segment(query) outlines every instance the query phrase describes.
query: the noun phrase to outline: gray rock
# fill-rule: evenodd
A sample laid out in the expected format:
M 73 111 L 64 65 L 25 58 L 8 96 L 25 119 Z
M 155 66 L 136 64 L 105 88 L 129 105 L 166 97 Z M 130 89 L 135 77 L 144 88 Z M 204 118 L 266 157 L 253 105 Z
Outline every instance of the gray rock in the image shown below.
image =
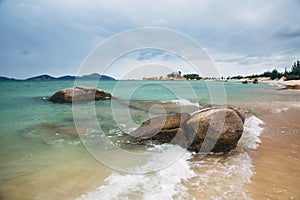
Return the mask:
M 176 114 L 152 118 L 146 121 L 137 129 L 130 134 L 133 141 L 140 144 L 155 143 L 161 144 L 164 143 L 170 143 L 177 144 L 186 148 L 191 151 L 200 152 L 228 152 L 236 147 L 239 140 L 242 135 L 245 116 L 242 110 L 234 106 L 228 106 L 222 107 L 214 107 L 201 110 L 195 112 L 190 116 L 188 113 Z
M 179 133 L 185 135 L 182 126 L 188 119 L 189 119 L 190 115 L 186 113 L 178 114 L 172 114 L 165 116 L 155 117 L 148 120 L 142 123 L 142 124 L 139 128 L 129 134 L 131 135 L 133 141 L 140 144 L 144 144 L 149 143 L 149 141 L 155 142 L 158 143 L 169 143 L 173 140 L 177 133 Z
M 49 101 L 61 103 L 70 103 L 74 101 L 82 101 L 101 100 L 111 99 L 113 98 L 111 94 L 97 88 L 87 87 L 81 86 L 79 87 L 80 86 L 73 88 L 69 88 L 63 89 L 57 92 L 47 99 L 49 100 Z
M 185 124 L 184 128 L 188 139 L 190 143 L 188 150 L 198 152 L 227 152 L 236 147 L 239 140 L 242 135 L 243 131 L 244 116 L 241 110 L 236 110 L 228 108 L 211 108 L 194 114 L 190 118 Z

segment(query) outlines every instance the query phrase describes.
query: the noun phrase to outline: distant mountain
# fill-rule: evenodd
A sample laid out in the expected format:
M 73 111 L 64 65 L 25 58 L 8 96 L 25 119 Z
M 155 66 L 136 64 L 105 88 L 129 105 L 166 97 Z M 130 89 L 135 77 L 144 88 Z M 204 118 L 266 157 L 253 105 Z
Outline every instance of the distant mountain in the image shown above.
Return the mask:
M 75 76 L 65 75 L 67 76 L 62 76 L 55 79 L 57 80 L 75 80 L 76 78 L 76 76 Z
M 109 76 L 103 75 L 101 75 L 97 73 L 93 73 L 89 75 L 84 75 L 80 77 L 76 77 L 79 79 L 82 80 L 115 80 L 115 79 Z
M 69 75 L 58 77 L 53 77 L 49 75 L 44 74 L 44 75 L 35 76 L 27 79 L 24 80 L 26 81 L 30 81 L 51 80 L 76 80 L 74 79 L 83 80 L 115 80 L 115 79 L 109 76 L 105 75 L 101 75 L 97 73 L 93 73 L 89 75 L 77 76 L 73 76 Z M 0 77 L 0 81 L 5 81 L 16 80 L 18 79 L 9 78 L 1 76 Z
M 6 77 L 0 76 L 0 81 L 12 81 L 17 79 L 15 79 Z
M 41 75 L 33 77 L 32 77 L 25 80 L 55 80 L 57 79 L 53 77 L 48 75 Z

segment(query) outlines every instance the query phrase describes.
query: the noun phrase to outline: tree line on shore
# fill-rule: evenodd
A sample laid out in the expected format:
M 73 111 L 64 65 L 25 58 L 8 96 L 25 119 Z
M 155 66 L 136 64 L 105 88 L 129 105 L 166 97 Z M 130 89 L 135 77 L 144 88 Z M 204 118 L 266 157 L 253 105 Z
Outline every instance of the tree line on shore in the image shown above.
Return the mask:
M 287 67 L 286 67 L 284 72 L 280 72 L 276 69 L 275 69 L 271 71 L 267 71 L 261 74 L 255 74 L 248 76 L 239 76 L 229 77 L 226 79 L 235 79 L 250 78 L 250 79 L 262 77 L 268 77 L 272 79 L 272 80 L 281 78 L 284 76 L 286 80 L 299 80 L 300 78 L 300 62 L 298 59 L 296 62 L 295 61 L 289 70 Z
M 287 67 L 286 67 L 284 72 L 279 72 L 276 68 L 271 71 L 267 71 L 262 73 L 263 74 L 256 74 L 245 76 L 237 75 L 239 76 L 227 77 L 220 77 L 219 79 L 223 80 L 236 79 L 241 79 L 245 78 L 252 79 L 256 79 L 262 77 L 264 77 L 269 78 L 273 80 L 275 79 L 279 79 L 283 77 L 285 77 L 285 80 L 299 80 L 300 78 L 300 62 L 298 59 L 296 62 L 295 61 L 289 70 Z M 217 78 L 209 77 L 202 77 L 198 75 L 200 74 L 184 74 L 183 77 L 184 78 L 188 80 L 202 80 L 211 79 L 215 79 Z M 181 71 L 180 74 L 180 79 L 181 77 Z

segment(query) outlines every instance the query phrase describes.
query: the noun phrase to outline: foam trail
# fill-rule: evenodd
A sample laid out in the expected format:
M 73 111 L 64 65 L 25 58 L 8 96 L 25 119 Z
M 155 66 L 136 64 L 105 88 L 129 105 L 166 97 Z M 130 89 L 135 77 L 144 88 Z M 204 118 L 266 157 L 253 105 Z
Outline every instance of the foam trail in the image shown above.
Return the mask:
M 199 104 L 198 102 L 194 102 L 186 99 L 176 99 L 178 100 L 174 100 L 162 101 L 161 102 L 165 103 L 169 102 L 177 104 L 181 106 L 190 106 L 197 107 L 201 108 L 203 106 L 199 105 Z
M 172 199 L 176 198 L 181 199 L 185 198 L 187 188 L 181 182 L 195 176 L 194 172 L 190 168 L 188 160 L 191 156 L 191 153 L 180 147 L 168 144 L 164 145 L 156 146 L 154 150 L 155 152 L 150 158 L 146 164 L 142 166 L 133 169 L 132 172 L 139 172 L 148 171 L 161 165 L 162 162 L 166 162 L 166 167 L 158 171 L 146 174 L 140 174 L 128 173 L 130 174 L 113 173 L 107 178 L 104 185 L 100 187 L 95 191 L 81 197 L 77 200 L 115 199 L 143 199 L 147 200 L 166 199 Z M 182 155 L 170 165 L 168 158 L 171 157 L 173 153 L 178 153 Z
M 259 126 L 264 124 L 264 122 L 258 118 L 254 116 L 251 116 L 245 120 L 244 127 L 244 132 L 239 142 L 238 146 L 239 148 L 243 148 L 244 150 L 251 149 L 257 149 L 259 145 L 260 142 L 261 144 L 261 141 L 259 137 L 261 134 L 263 130 L 263 128 Z

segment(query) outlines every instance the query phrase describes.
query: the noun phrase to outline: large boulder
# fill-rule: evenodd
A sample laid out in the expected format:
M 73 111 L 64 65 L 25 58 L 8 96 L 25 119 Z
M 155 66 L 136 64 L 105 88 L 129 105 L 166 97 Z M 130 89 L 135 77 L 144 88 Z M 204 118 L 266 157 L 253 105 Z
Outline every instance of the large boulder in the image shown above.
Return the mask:
M 74 101 L 83 101 L 98 100 L 102 100 L 111 99 L 113 98 L 111 94 L 97 88 L 81 86 L 78 86 L 74 88 L 69 88 L 63 89 L 57 92 L 47 99 L 49 100 L 49 101 L 61 103 L 70 103 Z
M 233 106 L 228 106 L 224 107 L 214 107 L 197 111 L 190 115 L 186 113 L 180 114 L 175 114 L 152 118 L 146 121 L 137 129 L 130 134 L 133 141 L 140 144 L 155 143 L 161 144 L 164 143 L 170 143 L 177 144 L 186 148 L 191 151 L 198 152 L 228 152 L 236 147 L 239 140 L 242 135 L 245 116 L 242 110 Z
M 238 107 L 231 105 L 226 105 L 223 107 L 222 108 L 232 109 L 231 110 L 235 111 L 238 116 L 242 119 L 243 123 L 244 123 L 246 118 L 244 110 Z M 221 108 L 219 107 L 211 107 L 214 108 Z
M 234 107 L 229 108 L 213 108 L 198 112 L 192 115 L 189 120 L 185 124 L 185 129 L 190 145 L 188 148 L 190 151 L 201 152 L 227 152 L 236 147 L 239 140 L 243 133 L 244 115 L 241 110 L 237 109 Z

